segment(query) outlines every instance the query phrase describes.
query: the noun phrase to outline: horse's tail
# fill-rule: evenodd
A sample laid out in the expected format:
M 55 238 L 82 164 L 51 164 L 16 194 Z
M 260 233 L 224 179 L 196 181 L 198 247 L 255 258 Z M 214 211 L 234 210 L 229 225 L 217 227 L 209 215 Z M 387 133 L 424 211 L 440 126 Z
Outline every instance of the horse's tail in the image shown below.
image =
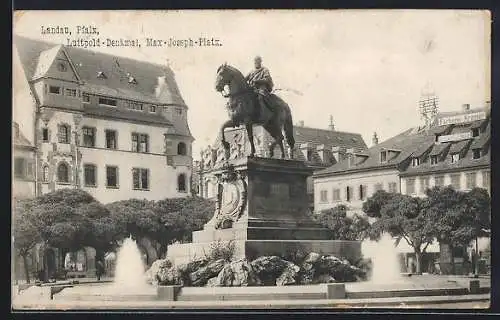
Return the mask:
M 284 129 L 285 135 L 287 142 L 291 149 L 293 149 L 295 144 L 294 134 L 294 130 L 292 116 L 289 106 L 286 108 L 284 125 Z

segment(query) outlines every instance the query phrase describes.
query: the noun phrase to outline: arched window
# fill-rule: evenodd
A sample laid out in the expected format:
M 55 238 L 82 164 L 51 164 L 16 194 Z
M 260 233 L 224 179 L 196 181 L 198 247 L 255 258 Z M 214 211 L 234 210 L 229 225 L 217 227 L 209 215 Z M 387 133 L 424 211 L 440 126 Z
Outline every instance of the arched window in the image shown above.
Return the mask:
M 184 142 L 180 142 L 179 144 L 178 142 L 177 150 L 177 154 L 180 155 L 186 155 L 187 153 L 187 148 L 185 143 Z
M 186 192 L 186 178 L 185 174 L 180 174 L 178 177 L 177 185 L 178 187 L 178 191 L 181 192 Z
M 57 169 L 57 172 L 58 182 L 62 182 L 67 183 L 69 182 L 69 169 L 67 164 L 65 163 L 60 163 Z
M 49 180 L 49 168 L 46 164 L 43 168 L 43 174 L 42 176 L 43 182 L 48 182 Z

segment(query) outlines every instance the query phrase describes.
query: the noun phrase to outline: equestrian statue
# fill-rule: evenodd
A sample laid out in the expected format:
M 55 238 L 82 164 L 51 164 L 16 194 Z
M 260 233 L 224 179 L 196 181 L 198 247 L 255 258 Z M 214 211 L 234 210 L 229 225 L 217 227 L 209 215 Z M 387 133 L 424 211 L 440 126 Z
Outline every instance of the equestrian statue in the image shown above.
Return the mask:
M 283 141 L 284 140 L 283 131 L 284 131 L 287 143 L 290 148 L 290 158 L 293 158 L 293 150 L 295 142 L 293 124 L 290 106 L 273 92 L 273 82 L 269 70 L 263 66 L 261 57 L 257 56 L 254 60 L 255 64 L 255 69 L 249 73 L 246 77 L 237 69 L 225 63 L 218 68 L 216 80 L 215 89 L 228 99 L 226 106 L 229 116 L 229 120 L 222 125 L 220 130 L 221 136 L 221 141 L 227 155 L 229 154 L 230 144 L 225 140 L 224 129 L 233 127 L 245 126 L 250 143 L 251 148 L 250 157 L 255 156 L 255 149 L 253 133 L 253 124 L 262 125 L 265 130 L 272 136 L 274 140 L 269 146 L 270 157 L 274 157 L 274 148 L 279 145 L 281 152 L 281 158 L 285 158 L 285 153 Z M 226 85 L 228 88 L 228 93 L 224 93 Z

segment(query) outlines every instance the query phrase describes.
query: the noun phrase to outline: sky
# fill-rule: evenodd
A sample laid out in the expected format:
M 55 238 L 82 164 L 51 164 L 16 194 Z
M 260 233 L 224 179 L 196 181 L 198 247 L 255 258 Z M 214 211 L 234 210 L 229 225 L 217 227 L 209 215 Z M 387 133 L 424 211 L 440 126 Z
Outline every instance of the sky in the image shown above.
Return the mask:
M 428 10 L 301 10 L 205 11 L 190 10 L 185 11 L 76 11 L 16 12 L 14 16 L 14 34 L 56 43 L 66 43 L 66 35 L 44 35 L 40 33 L 41 26 L 67 26 L 76 31 L 77 25 L 92 25 L 98 28 L 100 38 L 125 39 L 140 39 L 142 48 L 109 47 L 91 48 L 109 54 L 169 65 L 175 73 L 178 85 L 188 108 L 188 122 L 195 139 L 192 156 L 199 159 L 199 151 L 216 140 L 219 126 L 226 120 L 225 100 L 214 88 L 217 67 L 225 62 L 239 69 L 245 74 L 252 69 L 254 55 L 263 57 L 263 65 L 269 68 L 279 95 L 290 105 L 294 122 L 304 121 L 306 126 L 327 129 L 331 114 L 336 130 L 360 133 L 370 147 L 374 131 L 381 142 L 409 128 L 422 124 L 418 110 L 418 102 L 424 92 L 433 92 L 439 97 L 439 111 L 459 110 L 464 102 L 474 107 L 482 107 L 490 98 L 490 16 L 486 11 Z M 145 47 L 146 37 L 159 39 L 216 38 L 223 44 L 218 47 L 170 48 Z M 77 37 L 73 30 L 72 39 Z

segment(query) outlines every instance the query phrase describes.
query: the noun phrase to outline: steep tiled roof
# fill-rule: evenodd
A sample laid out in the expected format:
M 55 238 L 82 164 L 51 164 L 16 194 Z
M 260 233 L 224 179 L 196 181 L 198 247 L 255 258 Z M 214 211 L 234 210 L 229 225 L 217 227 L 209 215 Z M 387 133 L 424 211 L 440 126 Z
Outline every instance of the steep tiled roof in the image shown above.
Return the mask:
M 355 165 L 346 161 L 338 163 L 328 168 L 316 172 L 315 175 L 319 176 L 385 168 L 394 168 L 406 175 L 429 172 L 448 170 L 452 170 L 485 165 L 489 165 L 490 161 L 489 151 L 484 150 L 490 148 L 488 144 L 490 137 L 490 122 L 488 117 L 487 120 L 474 121 L 459 125 L 452 125 L 436 126 L 432 127 L 427 130 L 421 129 L 409 129 L 398 135 L 367 150 L 369 157 L 361 163 Z M 445 135 L 466 132 L 477 127 L 484 127 L 479 136 L 456 142 L 435 143 L 436 135 Z M 439 163 L 431 166 L 427 156 L 440 154 L 445 155 L 450 153 L 461 153 L 463 158 L 453 163 L 448 157 L 443 157 Z M 382 150 L 401 150 L 401 152 L 396 152 L 394 157 L 385 162 L 381 162 L 380 155 Z M 411 156 L 422 157 L 421 164 L 415 167 L 409 166 L 410 161 L 407 161 Z M 472 159 L 472 148 L 483 148 L 483 153 L 479 159 Z M 459 112 L 457 113 L 446 113 L 446 116 L 463 114 Z M 488 125 L 484 126 L 484 121 L 489 121 Z M 474 112 L 478 112 L 477 108 Z
M 353 148 L 356 150 L 361 151 L 367 149 L 367 146 L 360 133 L 343 132 L 339 131 L 322 129 L 299 126 L 294 126 L 294 135 L 297 143 L 303 143 L 307 142 L 318 145 L 323 144 L 327 146 L 338 146 L 342 148 Z
M 109 90 L 110 94 L 117 91 L 127 98 L 140 100 L 158 104 L 185 105 L 177 86 L 173 72 L 168 67 L 146 62 L 92 51 L 75 47 L 64 46 L 79 76 L 89 88 L 97 89 L 104 94 Z M 28 79 L 32 79 L 36 75 L 43 73 L 44 67 L 48 68 L 46 61 L 52 56 L 56 54 L 60 45 L 40 41 L 17 36 L 13 38 Z M 166 87 L 157 97 L 156 92 L 158 77 L 165 77 Z M 129 84 L 127 72 L 136 79 L 137 84 Z M 96 77 L 98 72 L 102 72 L 106 75 L 105 79 Z

